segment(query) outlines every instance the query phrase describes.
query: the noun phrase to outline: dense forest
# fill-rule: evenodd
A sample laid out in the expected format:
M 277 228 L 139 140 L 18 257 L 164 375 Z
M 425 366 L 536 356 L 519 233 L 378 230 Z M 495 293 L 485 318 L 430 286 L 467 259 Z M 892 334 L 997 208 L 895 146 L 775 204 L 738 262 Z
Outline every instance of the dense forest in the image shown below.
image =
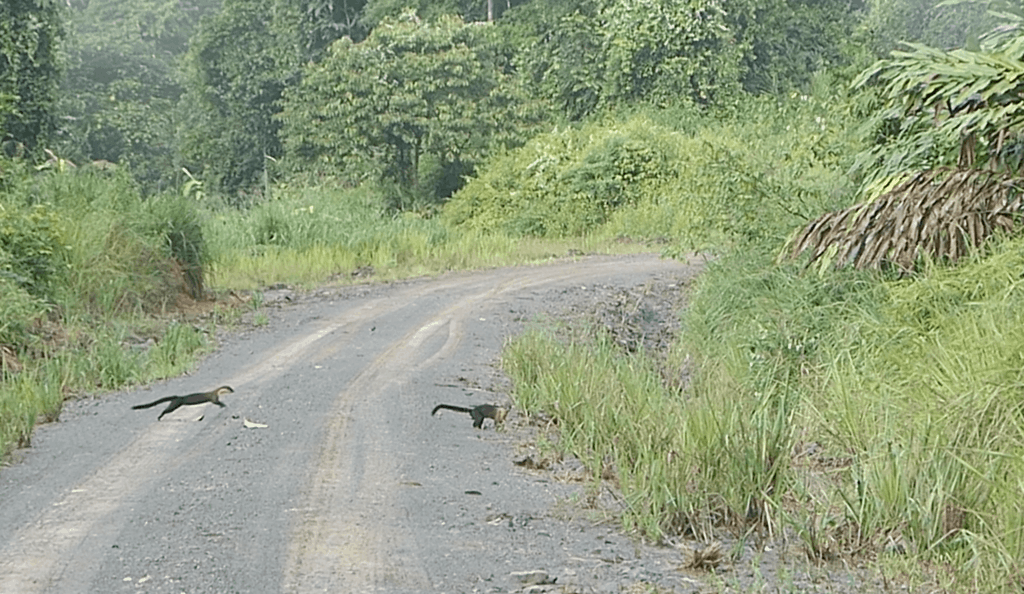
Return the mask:
M 782 95 L 807 88 L 816 74 L 829 70 L 844 79 L 909 40 L 941 49 L 961 47 L 989 25 L 984 5 L 968 2 L 935 9 L 929 1 L 874 2 L 831 0 L 825 2 L 771 1 L 620 2 L 589 0 L 574 6 L 544 1 L 421 2 L 419 6 L 385 0 L 145 0 L 128 5 L 112 0 L 74 0 L 67 4 L 42 0 L 5 2 L 2 125 L 5 154 L 40 162 L 45 150 L 76 165 L 101 161 L 127 168 L 146 194 L 182 185 L 184 168 L 235 204 L 265 192 L 265 175 L 275 181 L 299 174 L 330 174 L 354 183 L 383 181 L 426 201 L 443 201 L 493 152 L 519 146 L 550 123 L 580 121 L 619 108 L 692 106 L 705 109 L 734 105 L 753 95 Z
M 0 452 L 28 442 L 36 420 L 55 418 L 64 399 L 180 373 L 208 346 L 211 327 L 238 322 L 238 308 L 221 307 L 223 294 L 248 294 L 245 306 L 259 312 L 262 289 L 281 282 L 306 286 L 370 275 L 385 279 L 459 268 L 521 263 L 555 251 L 660 249 L 669 257 L 700 250 L 715 255 L 681 315 L 684 331 L 669 353 L 620 352 L 598 332 L 587 342 L 537 330 L 510 344 L 504 365 L 515 382 L 517 407 L 558 417 L 565 448 L 598 467 L 612 461 L 629 510 L 622 523 L 643 535 L 706 537 L 720 530 L 794 537 L 813 561 L 872 560 L 890 578 L 931 591 L 1020 591 L 1024 578 L 1024 422 L 1019 401 L 1024 380 L 1024 241 L 1018 233 L 1024 153 L 1024 3 L 1016 0 L 582 0 L 6 0 L 0 4 Z M 555 386 L 603 385 L 595 394 L 557 392 Z M 203 308 L 203 323 L 185 313 Z

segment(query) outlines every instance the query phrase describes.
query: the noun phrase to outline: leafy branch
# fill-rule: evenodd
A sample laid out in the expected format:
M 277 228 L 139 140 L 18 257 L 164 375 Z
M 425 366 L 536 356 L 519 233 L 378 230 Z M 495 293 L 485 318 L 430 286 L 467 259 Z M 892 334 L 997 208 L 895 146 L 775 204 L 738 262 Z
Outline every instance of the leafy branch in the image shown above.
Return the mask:
M 1019 171 L 1024 163 L 1024 147 L 1021 140 L 1024 129 L 1024 28 L 1024 14 L 1008 10 L 996 13 L 1007 21 L 967 47 L 948 51 L 908 42 L 904 51 L 894 51 L 890 59 L 880 61 L 859 75 L 852 84 L 860 90 L 879 82 L 884 106 L 867 124 L 876 136 L 876 144 L 858 158 L 857 168 L 866 174 L 869 182 L 910 171 L 955 164 L 961 167 L 979 167 Z

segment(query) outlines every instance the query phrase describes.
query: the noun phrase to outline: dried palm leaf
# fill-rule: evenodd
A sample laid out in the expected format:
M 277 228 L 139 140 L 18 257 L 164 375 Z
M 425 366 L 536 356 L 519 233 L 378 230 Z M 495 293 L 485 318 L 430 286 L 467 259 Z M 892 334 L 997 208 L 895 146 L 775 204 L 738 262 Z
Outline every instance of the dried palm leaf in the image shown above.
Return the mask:
M 873 201 L 823 215 L 811 222 L 784 247 L 783 253 L 791 258 L 810 250 L 810 265 L 826 256 L 836 268 L 848 266 L 863 269 L 893 265 L 904 272 L 911 272 L 922 255 L 927 254 L 936 260 L 955 262 L 980 245 L 997 230 L 1010 231 L 1024 212 L 1024 187 L 1019 180 L 996 172 L 971 169 L 954 169 L 942 168 L 919 173 Z

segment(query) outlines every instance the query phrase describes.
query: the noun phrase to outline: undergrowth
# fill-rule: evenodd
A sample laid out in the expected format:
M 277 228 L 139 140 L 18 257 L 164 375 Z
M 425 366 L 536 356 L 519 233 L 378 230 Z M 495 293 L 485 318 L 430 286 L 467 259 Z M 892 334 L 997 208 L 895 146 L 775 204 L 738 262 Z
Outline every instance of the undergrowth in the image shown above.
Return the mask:
M 618 243 L 588 236 L 560 238 L 523 238 L 474 230 L 454 229 L 445 226 L 439 218 L 413 213 L 394 214 L 385 209 L 379 195 L 371 188 L 333 188 L 325 186 L 284 189 L 275 192 L 276 199 L 259 204 L 244 212 L 217 210 L 210 213 L 204 226 L 204 234 L 211 253 L 214 286 L 251 289 L 281 283 L 294 283 L 310 287 L 326 281 L 349 282 L 354 271 L 372 270 L 373 279 L 384 280 L 436 273 L 449 270 L 490 267 L 540 261 L 569 253 L 630 252 L 644 249 L 642 244 Z
M 202 331 L 164 315 L 176 306 L 175 299 L 188 288 L 189 275 L 206 262 L 197 224 L 195 205 L 175 195 L 143 199 L 129 177 L 91 169 L 47 171 L 35 175 L 16 164 L 0 168 L 0 332 L 0 456 L 17 444 L 27 444 L 36 421 L 57 418 L 65 396 L 108 390 L 184 373 L 209 345 Z
M 737 111 L 651 110 L 610 115 L 578 125 L 557 127 L 532 139 L 522 148 L 493 158 L 484 171 L 454 195 L 443 211 L 443 220 L 454 228 L 527 237 L 567 237 L 591 232 L 603 237 L 661 238 L 671 240 L 677 253 L 709 248 L 720 249 L 737 242 L 778 241 L 802 222 L 849 199 L 854 187 L 845 174 L 856 141 L 849 132 L 850 123 L 829 77 L 818 76 L 812 94 L 785 99 L 749 98 Z
M 558 418 L 562 447 L 580 457 L 599 476 L 611 461 L 628 505 L 624 521 L 648 535 L 689 534 L 710 539 L 717 530 L 784 537 L 813 559 L 876 558 L 892 577 L 947 587 L 952 591 L 1018 591 L 1024 577 L 1024 496 L 1019 478 L 1024 472 L 1024 409 L 1019 402 L 1024 382 L 1024 289 L 1019 272 L 1024 265 L 1024 238 L 1000 242 L 956 269 L 933 268 L 910 279 L 847 271 L 818 275 L 795 264 L 776 265 L 767 250 L 734 253 L 708 265 L 684 314 L 681 338 L 668 359 L 669 372 L 659 373 L 646 357 L 617 352 L 599 332 L 590 340 L 565 342 L 548 331 L 535 330 L 510 343 L 503 362 L 514 382 L 516 403 L 527 412 L 543 411 Z M 678 374 L 683 367 L 690 373 L 690 385 L 680 392 L 669 389 L 657 378 Z

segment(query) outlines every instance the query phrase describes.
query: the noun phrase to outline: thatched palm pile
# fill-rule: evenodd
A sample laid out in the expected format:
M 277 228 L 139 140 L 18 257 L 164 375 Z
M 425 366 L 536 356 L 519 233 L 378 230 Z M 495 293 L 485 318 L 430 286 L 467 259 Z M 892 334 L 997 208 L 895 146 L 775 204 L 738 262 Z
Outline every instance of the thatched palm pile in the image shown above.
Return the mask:
M 1024 196 L 1022 182 L 998 173 L 974 169 L 937 169 L 920 173 L 873 201 L 823 215 L 806 226 L 787 246 L 788 254 L 793 257 L 812 249 L 811 263 L 827 258 L 838 268 L 850 265 L 860 269 L 893 265 L 905 272 L 912 271 L 920 256 L 927 254 L 938 260 L 956 261 L 978 246 L 996 230 L 1010 231 L 1022 213 Z

